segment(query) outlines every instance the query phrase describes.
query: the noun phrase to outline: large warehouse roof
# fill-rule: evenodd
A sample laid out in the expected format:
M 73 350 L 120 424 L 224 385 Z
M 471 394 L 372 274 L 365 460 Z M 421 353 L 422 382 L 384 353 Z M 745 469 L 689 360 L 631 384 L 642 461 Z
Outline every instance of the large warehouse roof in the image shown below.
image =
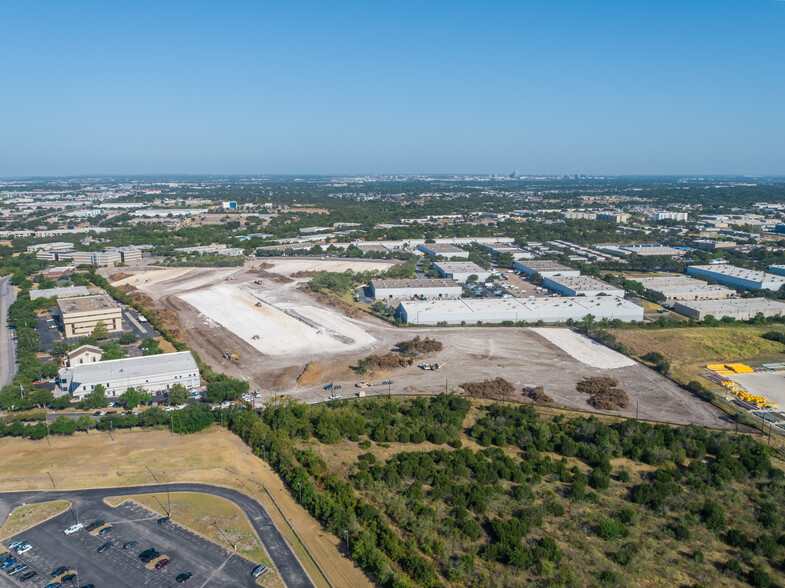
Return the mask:
M 455 280 L 438 278 L 440 279 L 400 279 L 372 280 L 371 284 L 376 290 L 383 289 L 418 288 L 432 288 L 461 287 Z
M 74 379 L 87 382 L 108 382 L 118 377 L 129 378 L 139 378 L 147 376 L 192 370 L 198 374 L 198 366 L 190 351 L 180 352 L 104 361 L 77 365 L 71 368 L 74 372 Z
M 576 292 L 603 291 L 614 291 L 623 296 L 624 291 L 598 279 L 588 276 L 554 276 L 547 278 L 548 281 L 559 285 Z

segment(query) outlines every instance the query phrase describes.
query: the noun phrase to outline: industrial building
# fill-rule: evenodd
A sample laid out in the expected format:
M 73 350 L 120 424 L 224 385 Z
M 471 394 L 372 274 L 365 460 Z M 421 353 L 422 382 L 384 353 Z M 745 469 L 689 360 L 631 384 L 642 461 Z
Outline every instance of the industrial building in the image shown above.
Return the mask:
M 779 275 L 781 276 L 785 276 L 785 265 L 772 265 L 767 269 L 773 274 Z
M 182 352 L 86 363 L 60 369 L 58 376 L 58 387 L 60 394 L 72 394 L 75 400 L 79 400 L 94 390 L 99 383 L 105 387 L 107 396 L 117 396 L 123 393 L 130 387 L 140 387 L 150 392 L 159 392 L 168 390 L 177 383 L 187 388 L 201 386 L 198 366 L 190 351 Z
M 687 267 L 688 275 L 700 275 L 721 284 L 741 289 L 768 289 L 776 291 L 785 284 L 785 277 L 730 265 L 696 265 Z
M 110 266 L 121 263 L 130 264 L 136 263 L 142 259 L 142 254 L 141 250 L 133 246 L 126 246 L 122 247 L 117 247 L 105 248 L 99 252 L 95 252 L 70 250 L 58 250 L 54 249 L 40 250 L 36 252 L 36 258 L 44 260 L 55 261 L 70 260 L 76 265 L 87 265 Z
M 519 261 L 515 261 L 515 270 L 526 274 L 530 276 L 536 273 L 540 275 L 544 278 L 558 275 L 563 276 L 580 276 L 580 271 L 551 260 L 538 260 L 534 261 L 527 261 L 523 262 Z
M 437 262 L 432 265 L 439 272 L 442 277 L 454 280 L 460 283 L 466 283 L 470 276 L 477 275 L 477 282 L 485 282 L 491 275 L 490 271 L 484 269 L 478 265 L 472 262 Z
M 370 284 L 371 294 L 376 300 L 389 299 L 408 299 L 417 297 L 430 298 L 460 298 L 463 289 L 455 280 L 445 279 L 390 279 L 388 280 L 372 280 Z
M 759 313 L 766 317 L 785 315 L 785 303 L 780 302 L 765 298 L 740 298 L 742 299 L 719 300 L 709 300 L 689 302 L 675 302 L 674 311 L 703 321 L 708 315 L 718 319 L 729 317 L 739 320 L 746 320 L 754 318 Z
M 634 279 L 646 288 L 660 293 L 665 296 L 667 301 L 683 300 L 687 301 L 704 300 L 717 300 L 730 298 L 735 295 L 735 291 L 718 285 L 710 285 L 703 281 L 683 276 L 665 276 L 661 277 L 641 278 Z
M 240 248 L 230 248 L 225 245 L 210 245 L 208 246 L 197 246 L 191 247 L 175 248 L 174 251 L 178 253 L 183 253 L 191 255 L 215 255 L 238 256 L 244 254 L 244 249 Z
M 543 285 L 547 288 L 564 296 L 597 296 L 602 295 L 624 297 L 624 290 L 620 289 L 600 280 L 587 276 L 569 276 L 558 275 L 550 277 L 543 277 Z
M 120 307 L 109 295 L 101 294 L 102 295 L 85 296 L 73 298 L 64 298 L 57 301 L 61 321 L 66 338 L 89 336 L 100 322 L 106 326 L 109 332 L 117 332 L 122 331 L 122 312 Z
M 65 250 L 69 250 L 74 249 L 74 244 L 69 242 L 52 242 L 48 243 L 43 243 L 27 246 L 27 253 L 36 253 L 40 251 Z
M 56 298 L 88 295 L 91 293 L 86 286 L 73 286 L 71 287 L 52 288 L 44 289 L 30 290 L 30 299 L 35 300 L 39 298 Z
M 469 255 L 468 251 L 460 248 L 448 243 L 427 243 L 418 245 L 416 249 L 427 255 L 434 256 L 441 256 L 447 258 L 456 258 L 467 259 Z
M 482 244 L 482 247 L 491 252 L 492 254 L 499 255 L 507 254 L 512 256 L 514 260 L 529 259 L 534 258 L 534 254 L 510 243 L 501 243 L 498 242 L 494 243 Z
M 591 297 L 530 298 L 504 299 L 466 299 L 454 300 L 401 302 L 398 308 L 399 315 L 403 321 L 410 324 L 427 325 L 436 325 L 440 323 L 451 325 L 474 325 L 479 322 L 494 324 L 508 321 L 534 323 L 541 321 L 545 323 L 562 323 L 570 319 L 578 321 L 591 314 L 597 321 L 606 318 L 610 320 L 617 319 L 626 322 L 643 320 L 643 308 L 631 302 L 615 296 L 599 296 Z

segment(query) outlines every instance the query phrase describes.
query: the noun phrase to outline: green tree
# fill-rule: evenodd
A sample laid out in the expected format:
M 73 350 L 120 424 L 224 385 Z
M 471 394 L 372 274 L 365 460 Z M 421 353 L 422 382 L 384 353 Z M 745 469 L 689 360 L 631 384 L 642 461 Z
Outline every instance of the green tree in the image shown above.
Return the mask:
M 50 431 L 52 434 L 65 435 L 73 435 L 77 429 L 77 421 L 68 417 L 61 415 L 56 418 L 52 423 L 50 427 Z
M 81 415 L 76 422 L 77 429 L 81 431 L 86 431 L 94 427 L 94 422 L 90 416 L 86 415 Z
M 102 408 L 108 406 L 109 401 L 106 395 L 106 391 L 104 386 L 100 384 L 97 384 L 92 392 L 88 394 L 80 401 L 78 405 L 80 409 L 88 409 Z
M 142 395 L 138 389 L 130 386 L 127 390 L 118 397 L 118 401 L 126 408 L 132 409 L 137 407 L 142 401 Z
M 50 408 L 54 410 L 62 410 L 68 407 L 71 401 L 71 397 L 68 393 L 60 396 L 53 399 L 49 404 Z
M 118 342 L 121 345 L 127 345 L 132 344 L 138 341 L 138 336 L 133 333 L 124 333 L 119 337 Z
M 169 404 L 181 404 L 186 402 L 189 398 L 189 394 L 185 388 L 180 384 L 176 384 L 168 391 L 168 400 Z
M 109 331 L 106 325 L 103 321 L 99 321 L 96 325 L 91 335 L 91 336 L 97 340 L 104 340 L 109 338 Z

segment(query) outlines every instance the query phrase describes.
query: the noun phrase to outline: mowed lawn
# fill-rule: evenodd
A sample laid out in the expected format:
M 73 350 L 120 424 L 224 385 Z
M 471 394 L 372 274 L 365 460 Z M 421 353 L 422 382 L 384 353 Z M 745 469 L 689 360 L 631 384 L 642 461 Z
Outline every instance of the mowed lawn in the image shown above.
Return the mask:
M 0 530 L 0 540 L 5 539 L 30 528 L 63 512 L 69 507 L 69 502 L 60 500 L 62 501 L 55 501 L 31 504 L 20 507 L 14 510 L 7 519 Z
M 745 362 L 756 363 L 785 360 L 785 345 L 764 339 L 760 336 L 768 331 L 785 332 L 785 325 L 775 325 L 754 326 L 748 325 L 736 325 L 725 327 L 701 327 L 653 330 L 631 329 L 620 329 L 611 331 L 616 338 L 639 357 L 653 351 L 661 353 L 671 363 L 671 370 L 676 379 L 684 383 L 702 375 L 705 365 L 713 363 L 722 363 Z

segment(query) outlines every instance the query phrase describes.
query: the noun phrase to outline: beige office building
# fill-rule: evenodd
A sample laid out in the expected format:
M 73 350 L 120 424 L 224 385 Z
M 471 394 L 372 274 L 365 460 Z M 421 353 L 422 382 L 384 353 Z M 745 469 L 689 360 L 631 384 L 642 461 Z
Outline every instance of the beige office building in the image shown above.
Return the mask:
M 122 331 L 122 312 L 118 304 L 107 294 L 60 299 L 57 301 L 65 338 L 83 337 L 91 335 L 98 323 L 103 321 L 109 332 L 115 332 Z

